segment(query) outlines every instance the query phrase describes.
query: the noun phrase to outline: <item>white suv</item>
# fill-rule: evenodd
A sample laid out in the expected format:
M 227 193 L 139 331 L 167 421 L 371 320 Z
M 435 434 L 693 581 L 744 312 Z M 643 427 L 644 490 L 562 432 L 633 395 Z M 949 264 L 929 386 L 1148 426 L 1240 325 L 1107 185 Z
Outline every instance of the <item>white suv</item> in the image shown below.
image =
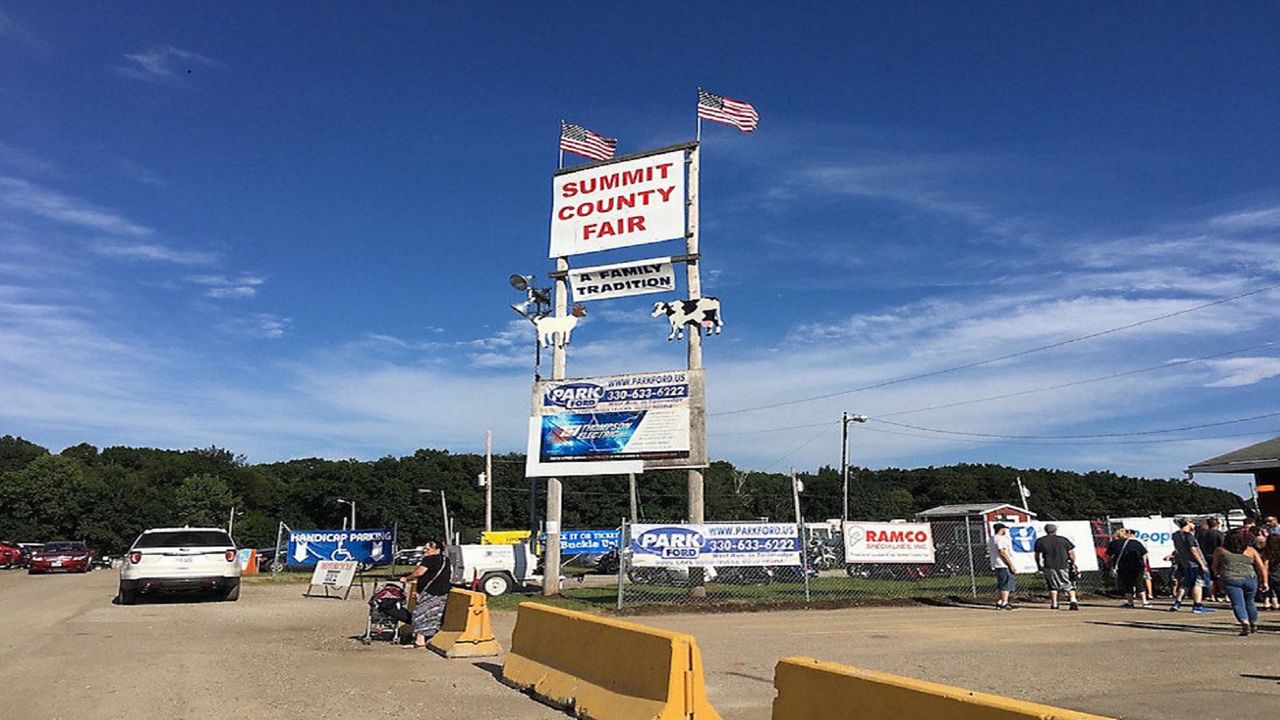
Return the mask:
M 118 600 L 121 605 L 132 605 L 140 594 L 170 591 L 203 591 L 220 593 L 224 600 L 238 601 L 241 571 L 234 542 L 225 530 L 217 528 L 198 528 L 184 527 L 151 529 L 143 532 L 132 545 L 121 568 Z

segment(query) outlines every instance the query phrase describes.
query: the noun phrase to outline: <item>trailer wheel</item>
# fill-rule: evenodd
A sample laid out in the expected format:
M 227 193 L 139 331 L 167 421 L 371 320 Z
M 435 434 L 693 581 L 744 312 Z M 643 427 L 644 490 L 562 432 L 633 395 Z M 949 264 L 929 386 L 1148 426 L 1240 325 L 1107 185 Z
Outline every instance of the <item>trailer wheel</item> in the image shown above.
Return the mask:
M 483 592 L 488 596 L 492 597 L 502 595 L 512 590 L 515 584 L 511 577 L 505 573 L 488 573 L 481 578 L 480 582 L 480 586 Z

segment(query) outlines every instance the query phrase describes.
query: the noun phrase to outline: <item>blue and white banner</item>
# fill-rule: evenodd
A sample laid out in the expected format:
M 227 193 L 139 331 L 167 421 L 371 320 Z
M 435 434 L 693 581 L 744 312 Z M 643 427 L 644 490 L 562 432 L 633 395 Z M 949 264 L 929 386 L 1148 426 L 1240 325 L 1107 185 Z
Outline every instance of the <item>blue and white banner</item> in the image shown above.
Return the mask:
M 391 558 L 394 533 L 392 529 L 363 529 L 359 530 L 299 530 L 289 532 L 287 565 L 312 565 L 321 560 L 366 562 L 377 564 L 389 562 Z
M 1034 521 L 1026 523 L 1004 523 L 1009 529 L 1016 572 L 1027 574 L 1036 572 L 1034 549 L 1036 540 L 1047 535 L 1044 529 L 1047 524 L 1057 525 L 1057 534 L 1071 541 L 1075 548 L 1075 556 L 1078 569 L 1082 571 L 1095 571 L 1099 569 L 1092 527 L 1089 521 L 1064 521 L 1058 522 Z
M 603 554 L 618 548 L 621 540 L 621 534 L 619 530 L 562 530 L 560 534 L 560 541 L 561 555 Z
M 1166 517 L 1136 517 L 1132 518 L 1112 518 L 1112 523 L 1119 522 L 1125 528 L 1133 531 L 1136 538 L 1147 548 L 1149 563 L 1152 568 L 1169 568 L 1172 564 L 1168 558 L 1174 553 L 1173 533 L 1178 530 L 1175 519 Z
M 703 524 L 673 524 L 665 525 L 639 524 L 632 526 L 630 546 L 633 567 L 715 566 L 728 567 L 801 566 L 799 538 L 796 524 L 768 523 L 707 523 Z

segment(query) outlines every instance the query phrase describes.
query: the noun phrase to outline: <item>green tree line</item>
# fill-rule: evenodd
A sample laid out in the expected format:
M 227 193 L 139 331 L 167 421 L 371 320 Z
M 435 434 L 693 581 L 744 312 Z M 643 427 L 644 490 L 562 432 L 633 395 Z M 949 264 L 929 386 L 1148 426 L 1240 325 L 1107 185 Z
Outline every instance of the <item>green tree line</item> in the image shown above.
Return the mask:
M 0 436 L 0 538 L 15 541 L 82 539 L 102 551 L 121 552 L 147 527 L 185 525 L 226 527 L 234 508 L 236 541 L 243 547 L 270 547 L 275 541 L 278 521 L 296 529 L 339 528 L 350 510 L 336 498 L 355 500 L 360 527 L 399 527 L 403 543 L 442 535 L 439 494 L 422 494 L 419 489 L 445 491 L 454 525 L 466 541 L 475 539 L 483 525 L 485 495 L 476 478 L 484 469 L 484 456 L 424 448 L 404 457 L 385 457 L 374 461 L 306 459 L 252 465 L 231 451 L 215 447 L 182 451 L 79 444 L 55 453 L 21 438 Z M 1239 495 L 1178 479 L 1156 480 L 1120 476 L 1113 473 L 1014 468 L 997 465 L 963 464 L 913 469 L 851 469 L 850 513 L 861 520 L 904 518 L 939 504 L 1018 500 L 1015 479 L 1020 476 L 1032 493 L 1031 506 L 1041 517 L 1060 520 L 1163 514 L 1221 512 L 1245 506 Z M 718 460 L 705 473 L 706 518 L 710 521 L 794 518 L 790 479 L 786 474 L 748 471 Z M 616 527 L 630 512 L 626 477 L 603 476 L 566 479 L 564 493 L 564 526 L 584 528 Z M 494 528 L 519 529 L 529 527 L 530 487 L 521 453 L 494 456 Z M 686 472 L 665 471 L 644 474 L 639 480 L 640 516 L 645 521 L 680 521 L 686 515 Z M 803 512 L 808 520 L 836 518 L 841 515 L 841 480 L 838 468 L 825 467 L 799 476 L 804 481 Z M 536 502 L 539 513 L 545 500 L 540 493 Z

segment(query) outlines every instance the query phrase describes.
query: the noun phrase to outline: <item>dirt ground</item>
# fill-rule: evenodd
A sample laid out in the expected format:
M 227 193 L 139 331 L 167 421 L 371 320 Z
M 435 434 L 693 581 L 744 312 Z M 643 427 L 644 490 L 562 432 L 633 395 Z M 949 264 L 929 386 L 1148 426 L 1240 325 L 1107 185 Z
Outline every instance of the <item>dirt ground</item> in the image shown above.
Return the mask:
M 126 607 L 112 605 L 117 573 L 103 570 L 83 576 L 34 576 L 7 570 L 0 579 L 0 716 L 18 719 L 161 717 L 178 719 L 415 717 L 543 720 L 568 717 L 499 684 L 493 676 L 502 660 L 452 661 L 379 643 L 367 648 L 350 638 L 364 631 L 364 602 L 302 598 L 299 585 L 246 585 L 239 602 L 165 602 Z M 1124 718 L 1235 718 L 1250 710 L 1280 707 L 1280 618 L 1264 617 L 1264 632 L 1249 638 L 1235 638 L 1228 610 L 1207 617 L 1090 605 L 1077 614 L 1028 608 L 1005 614 L 983 608 L 910 607 L 708 615 L 678 615 L 636 618 L 646 624 L 694 633 L 703 651 L 710 699 L 726 720 L 768 720 L 773 666 L 781 656 L 806 655 Z M 515 613 L 495 613 L 495 633 L 508 645 Z

